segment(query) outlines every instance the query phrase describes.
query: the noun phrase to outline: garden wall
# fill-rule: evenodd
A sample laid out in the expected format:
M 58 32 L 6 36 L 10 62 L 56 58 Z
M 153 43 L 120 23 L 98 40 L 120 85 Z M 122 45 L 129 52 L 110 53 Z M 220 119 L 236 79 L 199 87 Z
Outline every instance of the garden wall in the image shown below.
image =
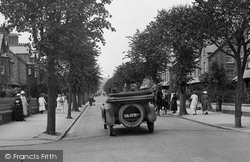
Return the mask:
M 0 98 L 0 124 L 6 123 L 12 121 L 12 110 L 13 102 L 15 98 Z M 32 98 L 28 107 L 28 110 L 29 114 L 37 114 L 39 112 L 39 108 L 37 99 L 36 98 Z

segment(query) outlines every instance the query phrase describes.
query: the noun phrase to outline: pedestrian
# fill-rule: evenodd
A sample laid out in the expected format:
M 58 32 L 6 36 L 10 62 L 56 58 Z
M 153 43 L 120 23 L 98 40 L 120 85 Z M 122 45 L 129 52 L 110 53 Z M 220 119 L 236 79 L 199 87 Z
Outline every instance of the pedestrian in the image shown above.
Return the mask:
M 46 112 L 48 108 L 48 95 L 45 93 L 43 93 L 44 98 L 46 103 L 45 106 Z
M 196 91 L 194 91 L 190 98 L 191 103 L 190 101 L 190 107 L 193 112 L 193 115 L 197 115 L 196 110 L 198 103 L 198 94 L 197 96 Z
M 20 97 L 22 101 L 23 111 L 24 116 L 26 117 L 28 114 L 28 107 L 27 109 L 28 105 L 27 99 L 25 95 L 26 95 L 24 91 L 21 91 L 21 97 Z
M 45 100 L 44 95 L 45 94 L 41 93 L 38 100 L 39 106 L 39 112 L 42 113 L 46 110 L 45 105 L 47 104 Z
M 162 100 L 162 104 L 164 112 L 164 113 L 166 116 L 169 109 L 168 94 L 167 90 L 165 89 L 162 90 L 163 95 Z
M 162 109 L 162 96 L 163 98 L 162 88 L 160 84 L 158 86 L 157 84 L 156 90 L 154 96 L 154 103 L 156 110 L 157 113 L 160 117 L 160 112 Z
M 20 99 L 21 94 L 19 93 L 17 93 L 16 97 L 13 103 L 12 119 L 14 121 L 25 121 L 23 113 L 23 107 L 21 97 Z
M 63 99 L 61 94 L 58 94 L 57 101 L 56 99 L 57 102 L 56 113 L 62 113 L 63 109 Z
M 172 113 L 176 113 L 177 109 L 177 94 L 176 93 L 172 93 L 171 95 L 170 104 L 170 111 L 172 111 Z
M 67 114 L 68 110 L 68 104 L 67 95 L 63 94 L 62 96 L 63 100 L 63 112 Z
M 155 93 L 157 88 L 157 87 L 155 83 L 154 82 L 151 88 L 152 92 Z
M 201 101 L 202 105 L 202 108 L 203 114 L 207 115 L 208 114 L 208 110 L 210 107 L 210 101 L 207 91 L 204 91 L 202 95 Z

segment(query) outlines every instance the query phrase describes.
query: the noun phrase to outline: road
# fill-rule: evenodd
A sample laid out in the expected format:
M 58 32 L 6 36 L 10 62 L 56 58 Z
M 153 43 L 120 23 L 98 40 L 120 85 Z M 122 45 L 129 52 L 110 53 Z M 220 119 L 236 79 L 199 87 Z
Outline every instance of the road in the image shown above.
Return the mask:
M 139 162 L 206 162 L 238 162 L 249 161 L 250 157 L 250 138 L 249 134 L 234 131 L 226 130 L 208 126 L 180 118 L 171 115 L 163 117 L 163 116 L 158 117 L 155 123 L 155 131 L 149 134 L 146 124 L 137 129 L 129 129 L 119 125 L 114 127 L 115 136 L 111 137 L 108 134 L 107 130 L 104 129 L 101 117 L 100 108 L 107 98 L 100 96 L 102 97 L 96 97 L 96 105 L 88 108 L 71 129 L 63 140 L 57 142 L 41 145 L 13 147 L 9 149 L 18 150 L 63 150 L 64 158 L 64 162 L 132 162 L 130 161 Z

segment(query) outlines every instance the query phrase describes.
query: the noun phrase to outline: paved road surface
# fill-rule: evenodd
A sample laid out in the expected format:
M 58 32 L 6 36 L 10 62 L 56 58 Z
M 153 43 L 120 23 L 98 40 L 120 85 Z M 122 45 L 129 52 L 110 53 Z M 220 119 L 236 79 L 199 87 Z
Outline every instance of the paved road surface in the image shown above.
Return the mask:
M 249 161 L 250 155 L 250 138 L 249 134 L 230 130 L 226 130 L 208 126 L 173 116 L 158 117 L 155 126 L 155 130 L 153 134 L 148 132 L 147 126 L 143 125 L 137 129 L 130 129 L 126 128 L 121 125 L 113 127 L 116 135 L 113 137 L 108 136 L 107 130 L 103 130 L 103 124 L 101 118 L 100 108 L 105 99 L 104 97 L 96 97 L 96 105 L 88 108 L 82 115 L 77 122 L 71 129 L 63 140 L 48 144 L 32 146 L 13 147 L 10 149 L 34 149 L 38 150 L 47 149 L 51 150 L 58 149 L 62 149 L 64 152 L 64 162 L 128 162 L 134 161 L 137 162 L 181 162 L 185 161 L 190 162 L 201 162 L 205 161 L 218 162 L 238 162 Z

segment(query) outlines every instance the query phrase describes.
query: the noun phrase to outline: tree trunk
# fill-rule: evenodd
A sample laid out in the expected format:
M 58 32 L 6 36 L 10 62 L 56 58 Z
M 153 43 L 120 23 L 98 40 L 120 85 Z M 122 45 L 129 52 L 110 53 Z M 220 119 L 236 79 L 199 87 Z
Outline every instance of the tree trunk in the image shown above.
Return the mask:
M 68 106 L 68 110 L 67 117 L 68 119 L 72 119 L 71 113 L 71 109 L 72 97 L 72 87 L 70 83 L 69 88 L 69 95 Z
M 181 84 L 180 91 L 180 106 L 179 111 L 180 109 L 179 113 L 180 117 L 182 115 L 187 115 L 188 114 L 186 110 L 186 84 L 184 83 L 185 84 Z
M 75 92 L 73 92 L 73 111 L 79 111 L 77 101 L 77 97 Z
M 78 96 L 77 94 L 78 98 L 78 107 L 82 107 L 82 100 L 80 99 L 82 99 L 81 96 L 82 96 L 80 91 L 79 93 L 78 91 Z
M 56 119 L 55 115 L 56 103 L 56 97 L 55 90 L 56 84 L 55 79 L 56 81 L 55 72 L 55 60 L 51 51 L 48 55 L 47 59 L 48 59 L 47 67 L 48 73 L 48 107 L 47 120 L 47 124 L 46 133 L 51 135 L 55 135 L 56 131 L 55 129 L 56 127 Z
M 242 105 L 242 100 L 243 84 L 243 76 L 241 77 L 240 78 L 238 74 L 237 86 L 236 93 L 236 97 L 235 112 L 235 127 L 241 128 L 242 126 L 241 119 L 242 113 L 241 109 Z
M 83 92 L 82 95 L 82 104 L 84 105 L 86 103 L 85 98 L 85 92 Z

